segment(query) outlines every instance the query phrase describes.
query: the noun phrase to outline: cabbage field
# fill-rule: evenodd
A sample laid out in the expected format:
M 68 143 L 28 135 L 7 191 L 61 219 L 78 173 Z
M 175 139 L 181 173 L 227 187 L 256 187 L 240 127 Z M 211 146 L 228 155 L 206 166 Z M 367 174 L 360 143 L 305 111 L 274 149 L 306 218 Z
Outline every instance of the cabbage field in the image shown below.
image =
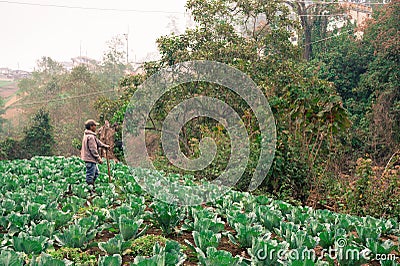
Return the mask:
M 100 165 L 101 174 L 96 183 L 96 193 L 91 196 L 85 183 L 85 165 L 79 158 L 47 157 L 35 157 L 30 160 L 0 161 L 0 188 L 1 192 L 0 209 L 2 215 L 0 219 L 0 265 L 193 265 L 311 265 L 399 265 L 399 240 L 400 230 L 399 221 L 354 216 L 292 205 L 265 197 L 235 191 L 231 191 L 215 202 L 193 207 L 171 205 L 155 200 L 141 189 L 135 181 L 134 175 L 146 175 L 144 171 L 129 171 L 128 167 L 119 163 L 111 163 L 112 183 L 108 182 L 107 165 Z M 189 176 L 167 175 L 171 182 L 193 183 L 197 182 Z

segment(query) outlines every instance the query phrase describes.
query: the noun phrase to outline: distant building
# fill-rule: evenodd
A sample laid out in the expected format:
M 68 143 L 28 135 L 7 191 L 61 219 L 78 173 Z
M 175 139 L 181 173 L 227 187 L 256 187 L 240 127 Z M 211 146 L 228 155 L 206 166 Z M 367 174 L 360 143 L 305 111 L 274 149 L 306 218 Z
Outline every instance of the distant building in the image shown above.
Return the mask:
M 8 68 L 0 68 L 0 74 L 4 75 L 8 75 L 9 74 L 11 70 Z
M 125 74 L 130 75 L 134 75 L 143 74 L 145 73 L 144 64 L 139 62 L 132 62 L 131 64 L 130 62 L 130 67 L 125 70 Z
M 74 67 L 72 62 L 62 62 L 60 63 L 65 70 L 69 72 L 72 71 L 73 67 Z
M 357 26 L 362 25 L 365 21 L 366 19 L 370 18 L 370 17 L 372 13 L 372 8 L 366 4 L 364 3 L 358 3 L 342 2 L 341 5 L 346 11 L 346 12 L 352 23 L 356 23 Z
M 83 65 L 87 67 L 90 71 L 95 71 L 100 63 L 100 62 L 94 59 L 87 57 L 83 56 L 79 56 L 77 57 L 71 58 L 71 61 L 62 62 L 60 63 L 66 71 L 70 72 L 75 67 Z
M 78 56 L 80 57 L 71 58 L 72 62 L 72 68 L 81 65 L 85 65 L 89 70 L 94 71 L 96 70 L 100 62 L 94 59 L 88 57 L 82 56 Z
M 343 10 L 344 14 L 341 18 L 337 18 L 333 15 L 328 21 L 327 30 L 332 31 L 333 29 L 342 28 L 346 23 L 349 18 L 350 22 L 355 24 L 358 26 L 362 25 L 367 19 L 371 17 L 373 11 L 371 7 L 368 3 L 358 3 L 339 1 L 338 3 Z M 294 45 L 298 45 L 298 33 L 293 29 L 287 29 L 291 34 L 290 40 Z M 288 4 L 287 5 L 292 11 L 289 16 L 293 20 L 299 20 L 298 13 L 297 15 L 297 10 L 293 10 L 293 7 Z M 314 1 L 310 1 L 304 5 L 307 7 L 311 5 L 315 5 Z M 362 33 L 358 31 L 357 36 L 363 35 Z
M 15 80 L 27 78 L 31 76 L 31 73 L 27 71 L 21 70 L 12 70 L 10 74 L 8 75 L 11 77 Z
M 0 80 L 8 80 L 12 81 L 13 80 L 17 80 L 30 77 L 31 73 L 27 71 L 21 70 L 14 70 L 7 68 L 0 68 Z
M 363 25 L 366 20 L 371 17 L 373 11 L 371 7 L 365 3 L 357 3 L 345 2 L 341 2 L 340 4 L 351 23 L 357 25 L 355 26 L 359 26 Z M 332 23 L 336 28 L 340 28 L 344 26 L 347 21 L 345 20 L 342 20 L 338 21 L 333 21 Z M 355 33 L 356 38 L 362 38 L 363 33 L 361 29 L 363 29 L 361 27 L 357 27 Z

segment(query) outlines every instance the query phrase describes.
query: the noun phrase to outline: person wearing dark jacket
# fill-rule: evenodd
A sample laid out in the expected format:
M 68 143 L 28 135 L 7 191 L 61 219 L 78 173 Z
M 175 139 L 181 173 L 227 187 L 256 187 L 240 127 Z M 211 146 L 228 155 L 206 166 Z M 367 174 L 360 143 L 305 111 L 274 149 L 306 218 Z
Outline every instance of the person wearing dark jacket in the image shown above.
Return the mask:
M 86 164 L 86 181 L 88 185 L 94 187 L 89 191 L 94 192 L 95 188 L 95 181 L 99 174 L 99 170 L 97 164 L 102 164 L 103 162 L 99 154 L 99 148 L 104 148 L 108 149 L 110 146 L 103 143 L 96 137 L 96 128 L 98 124 L 95 120 L 90 119 L 85 122 L 85 126 L 86 130 L 85 130 L 82 142 L 81 158 Z

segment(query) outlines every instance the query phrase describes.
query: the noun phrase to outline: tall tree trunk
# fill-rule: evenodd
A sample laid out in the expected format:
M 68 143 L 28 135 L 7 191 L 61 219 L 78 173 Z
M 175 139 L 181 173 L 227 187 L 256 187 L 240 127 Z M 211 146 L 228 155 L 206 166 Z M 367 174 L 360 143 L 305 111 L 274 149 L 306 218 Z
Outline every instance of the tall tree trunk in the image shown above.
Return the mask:
M 303 56 L 307 61 L 310 60 L 312 53 L 312 37 L 311 39 L 314 23 L 314 19 L 313 15 L 319 14 L 321 10 L 320 5 L 316 4 L 308 4 L 307 6 L 305 2 L 285 2 L 288 4 L 295 10 L 300 18 L 301 25 L 304 32 L 304 51 Z
M 312 52 L 311 35 L 311 31 L 312 33 L 311 26 L 310 28 L 306 22 L 306 26 L 304 27 L 305 41 L 304 58 L 308 61 L 310 59 Z

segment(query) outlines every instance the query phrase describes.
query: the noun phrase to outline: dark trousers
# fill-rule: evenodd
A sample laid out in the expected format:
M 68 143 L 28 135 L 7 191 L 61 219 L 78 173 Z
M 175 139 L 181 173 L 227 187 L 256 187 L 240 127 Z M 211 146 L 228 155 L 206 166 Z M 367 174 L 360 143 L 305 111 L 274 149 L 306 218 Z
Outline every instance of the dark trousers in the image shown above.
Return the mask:
M 99 170 L 96 163 L 88 162 L 86 162 L 86 180 L 87 184 L 94 184 L 94 183 L 97 178 L 99 174 Z

